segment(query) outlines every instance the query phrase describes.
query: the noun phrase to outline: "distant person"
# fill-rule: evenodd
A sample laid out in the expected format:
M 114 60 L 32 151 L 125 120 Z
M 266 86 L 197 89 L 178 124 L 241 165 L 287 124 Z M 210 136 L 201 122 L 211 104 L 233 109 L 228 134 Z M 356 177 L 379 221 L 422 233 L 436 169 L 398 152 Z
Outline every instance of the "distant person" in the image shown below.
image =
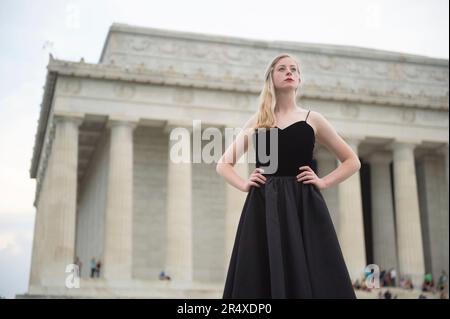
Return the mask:
M 90 266 L 91 272 L 90 277 L 93 278 L 94 278 L 94 277 L 96 273 L 97 266 L 96 259 L 93 257 L 90 262 Z
M 82 276 L 81 275 L 82 262 L 80 260 L 78 256 L 77 255 L 74 262 L 75 266 L 76 264 L 78 268 L 78 277 Z
M 392 286 L 396 286 L 396 275 L 397 277 L 396 270 L 393 268 L 392 267 L 389 273 L 390 275 L 390 283 Z
M 382 269 L 381 268 L 380 275 L 380 283 L 382 287 L 386 286 L 386 279 L 387 275 L 386 270 Z
M 446 270 L 442 270 L 441 274 L 438 281 L 438 287 L 440 291 L 447 291 L 448 279 L 448 277 L 445 271 Z
M 96 277 L 98 278 L 100 277 L 101 265 L 101 261 L 99 260 L 96 265 Z
M 171 280 L 170 276 L 167 276 L 164 271 L 161 271 L 159 277 L 160 280 L 166 280 L 170 281 Z
M 360 285 L 359 279 L 356 279 L 353 285 L 354 289 L 359 290 L 361 287 L 361 283 Z
M 431 273 L 426 273 L 428 274 L 425 274 L 423 283 L 422 287 L 422 291 L 426 292 L 428 291 L 432 291 L 434 287 L 433 277 Z

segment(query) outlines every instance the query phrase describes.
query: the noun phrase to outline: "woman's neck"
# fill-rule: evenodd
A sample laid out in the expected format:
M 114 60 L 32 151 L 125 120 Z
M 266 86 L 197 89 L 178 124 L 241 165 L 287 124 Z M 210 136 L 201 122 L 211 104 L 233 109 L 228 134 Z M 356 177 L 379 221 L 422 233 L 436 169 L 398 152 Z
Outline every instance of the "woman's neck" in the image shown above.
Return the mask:
M 295 94 L 292 92 L 284 93 L 279 91 L 276 98 L 277 100 L 275 107 L 275 113 L 278 114 L 282 114 L 280 115 L 287 114 L 293 112 L 294 112 L 300 109 L 296 104 L 295 101 Z

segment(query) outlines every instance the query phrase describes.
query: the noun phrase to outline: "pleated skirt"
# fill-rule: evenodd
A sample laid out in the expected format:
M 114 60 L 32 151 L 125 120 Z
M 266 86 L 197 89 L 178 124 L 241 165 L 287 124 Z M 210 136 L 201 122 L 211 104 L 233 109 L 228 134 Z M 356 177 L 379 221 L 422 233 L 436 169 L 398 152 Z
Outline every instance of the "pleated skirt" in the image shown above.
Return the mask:
M 294 176 L 282 176 L 268 175 L 266 182 L 258 187 L 252 186 L 247 195 L 241 214 L 229 263 L 222 299 L 254 298 L 289 299 L 317 298 L 352 299 L 356 298 L 334 227 L 325 201 L 320 191 L 315 185 L 298 182 Z

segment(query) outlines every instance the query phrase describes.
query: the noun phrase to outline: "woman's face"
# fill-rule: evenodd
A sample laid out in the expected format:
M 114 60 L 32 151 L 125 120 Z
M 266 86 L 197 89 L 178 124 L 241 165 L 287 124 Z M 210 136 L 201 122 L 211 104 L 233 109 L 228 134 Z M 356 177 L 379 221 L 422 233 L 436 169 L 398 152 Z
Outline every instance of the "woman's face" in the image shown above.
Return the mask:
M 296 62 L 292 58 L 288 57 L 284 57 L 277 62 L 274 67 L 273 72 L 273 82 L 276 90 L 295 90 L 298 86 L 300 82 L 300 77 L 298 68 Z

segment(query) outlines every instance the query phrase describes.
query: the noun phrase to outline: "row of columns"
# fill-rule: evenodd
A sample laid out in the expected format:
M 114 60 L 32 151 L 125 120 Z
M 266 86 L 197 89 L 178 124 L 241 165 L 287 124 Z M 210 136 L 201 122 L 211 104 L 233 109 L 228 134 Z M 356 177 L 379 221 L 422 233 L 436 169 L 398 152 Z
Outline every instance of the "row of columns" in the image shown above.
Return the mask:
M 39 268 L 36 262 L 32 262 L 32 272 L 36 274 L 36 278 L 46 278 L 45 284 L 41 281 L 35 284 L 64 287 L 66 275 L 65 270 L 66 266 L 73 263 L 75 251 L 76 205 L 78 145 L 78 128 L 83 119 L 71 116 L 55 117 L 56 130 L 52 152 L 53 161 L 48 165 L 48 173 L 54 186 L 46 192 L 51 200 L 51 205 L 38 210 L 37 217 L 40 222 L 52 222 L 46 229 L 55 247 L 46 244 L 39 254 L 46 253 L 49 258 L 43 258 L 52 266 Z M 110 133 L 109 165 L 108 172 L 103 261 L 103 277 L 110 283 L 126 285 L 132 278 L 132 234 L 133 200 L 133 132 L 137 123 L 131 120 L 110 120 L 108 126 Z M 193 236 L 192 185 L 192 160 L 186 163 L 173 161 L 169 155 L 167 183 L 167 241 L 165 261 L 165 271 L 174 279 L 170 282 L 178 287 L 189 286 L 193 279 Z M 182 127 L 188 136 L 184 136 L 185 146 L 190 149 L 192 128 L 187 125 L 172 122 L 163 129 L 169 135 L 169 151 L 177 140 L 170 138 L 170 134 L 173 128 Z M 234 196 L 228 193 L 230 202 L 236 203 Z M 37 230 L 34 238 L 40 238 L 42 231 Z M 234 235 L 228 231 L 227 239 Z M 233 224 L 234 218 L 226 219 Z M 43 273 L 40 269 L 49 269 Z M 45 217 L 40 211 L 45 211 Z M 228 206 L 228 212 L 232 211 Z
M 193 222 L 192 199 L 192 147 L 191 142 L 192 126 L 181 124 L 183 123 L 173 123 L 165 126 L 165 132 L 169 134 L 169 149 L 170 153 L 168 167 L 167 232 L 166 265 L 166 270 L 178 287 L 189 287 L 189 284 L 194 280 L 193 257 Z M 246 194 L 227 183 L 226 188 L 225 227 L 224 278 L 227 271 L 235 239 L 236 231 Z M 180 127 L 184 129 L 183 133 L 185 133 L 184 140 L 190 142 L 183 145 L 191 150 L 191 157 L 189 163 L 177 162 L 170 158 L 177 149 L 172 147 L 177 141 L 175 137 L 171 138 L 170 134 L 175 127 Z M 234 167 L 237 173 L 243 178 L 248 178 L 250 171 L 248 163 L 248 152 L 241 157 Z
M 414 158 L 414 143 L 394 142 L 391 147 L 391 151 L 374 154 L 370 159 L 372 174 L 372 211 L 374 230 L 374 256 L 378 263 L 395 267 L 397 256 L 400 274 L 409 275 L 416 284 L 421 281 L 425 270 Z M 45 231 L 43 226 L 36 227 L 35 238 L 46 238 L 39 250 L 44 259 L 33 256 L 32 277 L 58 286 L 64 284 L 66 265 L 73 263 L 75 252 L 75 233 L 78 144 L 78 128 L 83 119 L 70 116 L 55 116 L 55 132 L 52 151 L 46 174 L 49 189 L 37 214 L 36 226 L 46 224 Z M 129 281 L 132 277 L 132 235 L 133 189 L 133 131 L 137 125 L 136 121 L 112 120 L 108 124 L 111 131 L 104 246 L 104 277 L 109 281 Z M 166 270 L 177 283 L 191 282 L 193 278 L 192 177 L 192 163 L 175 163 L 169 158 L 168 169 Z M 337 186 L 337 214 L 332 216 L 337 229 L 341 246 L 351 278 L 360 278 L 366 264 L 366 259 L 360 178 L 359 171 Z M 225 272 L 228 267 L 238 221 L 246 194 L 228 185 L 225 221 Z M 319 177 L 326 170 L 332 170 L 332 158 L 319 158 Z M 237 172 L 245 179 L 250 173 L 245 160 L 235 166 Z M 394 168 L 394 207 L 390 190 L 389 164 L 392 159 Z M 353 138 L 346 140 L 357 155 L 361 139 Z M 448 181 L 448 146 L 444 151 Z M 38 267 L 46 259 L 51 261 L 51 267 Z M 169 138 L 169 151 L 175 141 Z M 187 139 L 191 149 L 190 134 Z M 172 127 L 168 126 L 166 132 L 170 131 Z M 394 224 L 394 208 L 396 220 Z
M 367 158 L 371 172 L 371 201 L 373 236 L 373 255 L 375 263 L 386 269 L 394 268 L 398 270 L 400 276 L 407 276 L 411 278 L 415 287 L 420 287 L 423 280 L 425 269 L 423 239 L 415 163 L 414 150 L 418 143 L 413 141 L 407 142 L 395 141 L 389 145 L 388 150 L 375 152 Z M 337 186 L 337 195 L 333 189 L 324 190 L 324 196 L 327 201 L 333 221 L 337 230 L 344 257 L 352 280 L 360 278 L 366 265 L 366 260 L 361 189 L 359 171 Z M 329 155 L 319 152 L 318 160 L 319 176 L 324 176 L 335 168 Z M 347 138 L 347 142 L 357 155 L 358 147 L 363 138 Z M 445 159 L 445 168 L 446 180 L 448 186 L 448 144 L 441 149 Z M 390 166 L 393 162 L 393 181 L 391 181 Z M 393 182 L 394 198 L 391 191 Z M 338 206 L 329 204 L 338 202 Z
M 77 172 L 79 127 L 83 120 L 82 116 L 54 115 L 53 120 L 55 126 L 51 153 L 45 175 L 45 187 L 37 204 L 36 223 L 30 281 L 30 287 L 41 286 L 66 287 L 66 280 L 70 274 L 66 273 L 66 267 L 74 262 L 75 250 L 75 238 L 77 206 Z M 119 282 L 131 279 L 132 247 L 133 161 L 133 131 L 136 126 L 136 121 L 111 120 L 108 124 L 110 131 L 110 141 L 107 198 L 105 220 L 104 252 L 102 269 L 105 278 L 111 282 Z

